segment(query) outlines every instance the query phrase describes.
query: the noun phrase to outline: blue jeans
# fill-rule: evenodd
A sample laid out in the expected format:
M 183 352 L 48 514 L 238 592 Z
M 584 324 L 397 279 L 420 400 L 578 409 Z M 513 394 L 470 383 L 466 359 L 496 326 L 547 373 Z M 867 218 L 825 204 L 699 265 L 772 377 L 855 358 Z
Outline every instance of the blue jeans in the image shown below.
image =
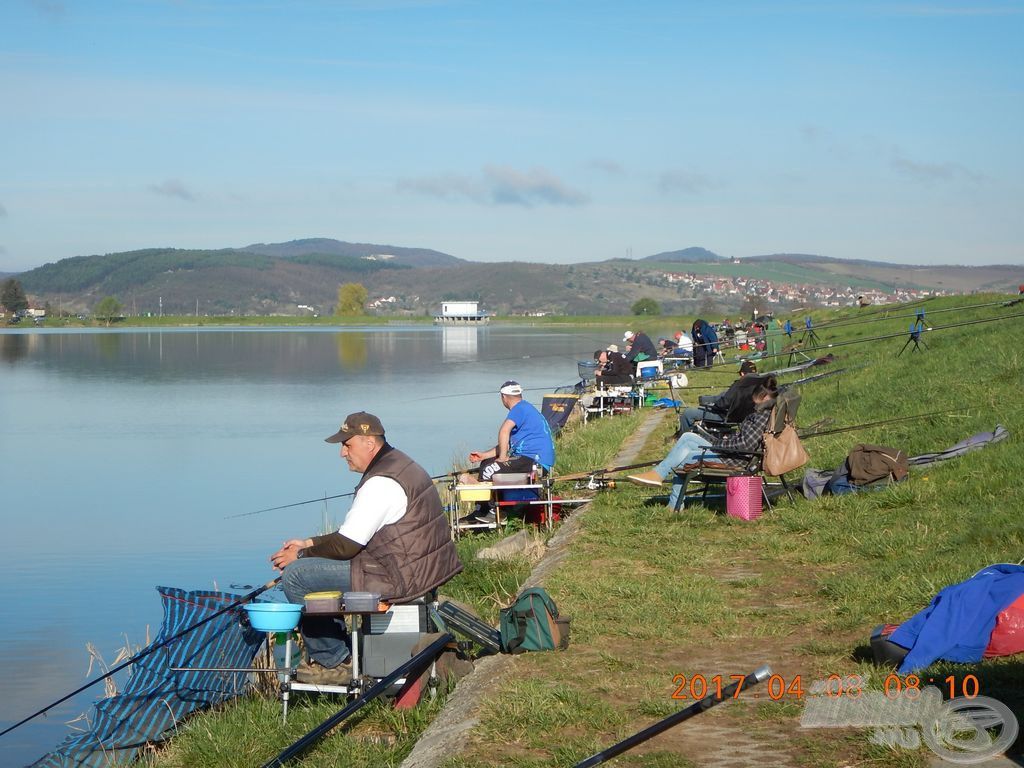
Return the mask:
M 302 603 L 306 593 L 322 591 L 351 591 L 351 565 L 349 561 L 314 557 L 296 559 L 283 570 L 281 585 L 290 603 Z M 344 622 L 337 618 L 304 616 L 301 629 L 309 657 L 322 666 L 330 668 L 336 667 L 347 659 L 350 653 L 347 628 Z
M 725 416 L 718 414 L 703 407 L 687 407 L 680 415 L 680 431 L 684 433 L 691 431 L 695 422 L 704 420 L 721 423 L 725 423 Z
M 654 467 L 654 471 L 664 479 L 672 478 L 672 489 L 669 499 L 669 505 L 674 508 L 682 491 L 682 479 L 672 471 L 677 467 L 688 463 L 698 456 L 709 458 L 717 456 L 713 452 L 707 451 L 702 454 L 701 449 L 710 446 L 710 442 L 698 434 L 691 432 L 686 432 L 677 441 L 665 459 Z

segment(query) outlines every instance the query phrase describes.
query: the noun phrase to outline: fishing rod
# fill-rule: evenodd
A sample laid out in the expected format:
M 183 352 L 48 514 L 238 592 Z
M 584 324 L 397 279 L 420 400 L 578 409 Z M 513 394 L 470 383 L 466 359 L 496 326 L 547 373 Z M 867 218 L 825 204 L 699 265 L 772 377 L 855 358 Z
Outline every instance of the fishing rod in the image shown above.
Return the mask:
M 276 757 L 263 764 L 261 768 L 278 768 L 293 758 L 303 753 L 336 726 L 385 692 L 401 679 L 411 680 L 418 676 L 434 659 L 440 655 L 448 644 L 455 641 L 454 635 L 446 632 L 419 653 L 398 667 L 388 675 L 377 682 L 364 693 L 280 752 Z
M 801 440 L 816 437 L 841 433 L 863 429 L 875 426 L 879 426 L 936 416 L 964 412 L 969 410 L 969 408 L 956 408 L 938 411 L 872 422 L 856 425 L 800 434 Z
M 771 678 L 778 680 L 778 676 L 773 676 L 771 668 L 767 665 L 763 665 L 745 676 L 735 675 L 729 676 L 734 682 L 706 695 L 689 706 L 680 710 L 594 755 L 576 764 L 574 768 L 589 768 L 601 764 L 667 730 L 684 721 L 732 698 L 738 698 L 743 687 L 751 687 Z M 724 675 L 715 677 L 720 681 Z
M 633 469 L 652 466 L 660 462 L 656 461 L 651 461 L 620 466 L 599 468 L 570 474 L 557 476 L 552 478 L 553 482 L 570 481 L 584 479 L 596 475 L 623 471 Z
M 858 344 L 868 341 L 877 341 L 906 336 L 906 331 L 899 333 L 833 342 L 807 347 L 803 346 L 800 340 L 787 345 L 784 351 L 763 355 L 758 359 L 766 359 L 770 357 L 783 357 L 789 355 L 814 351 L 852 344 Z M 1016 312 L 1012 314 L 1004 314 L 993 317 L 985 317 L 961 323 L 951 323 L 944 326 L 925 327 L 924 331 L 938 331 L 953 328 L 976 325 L 980 323 L 995 323 L 1022 316 L 1024 312 Z M 724 361 L 693 370 L 707 372 L 727 366 L 734 365 L 734 362 Z M 994 302 L 983 306 L 1014 306 L 1016 300 Z M 967 307 L 954 307 L 951 309 L 971 309 Z M 943 308 L 934 312 L 948 311 Z
M 273 587 L 279 582 L 281 577 L 277 577 L 262 586 L 241 597 L 236 601 L 177 633 L 171 637 L 157 644 L 149 646 L 102 675 L 86 683 L 57 700 L 8 727 L 0 732 L 0 737 L 12 731 L 25 723 L 46 712 L 99 682 L 109 678 L 118 672 L 148 656 L 158 650 L 165 647 L 221 615 L 238 607 L 250 601 L 260 594 Z
M 925 313 L 922 309 L 913 314 L 893 315 L 887 317 L 866 319 L 858 318 L 846 318 L 814 326 L 814 330 L 829 329 L 839 327 L 847 327 L 860 324 L 882 322 L 889 320 L 894 320 L 910 318 L 923 318 Z M 993 306 L 1004 306 L 1008 303 L 1004 300 L 1001 301 L 931 310 L 926 314 L 934 315 L 951 312 L 985 308 Z
M 894 338 L 905 338 L 908 331 L 901 331 L 882 335 L 842 341 L 831 342 L 817 346 L 807 347 L 802 347 L 797 344 L 789 345 L 790 348 L 785 351 L 769 355 L 763 355 L 759 360 L 789 356 L 796 353 L 814 352 L 833 349 L 839 347 Z M 994 322 L 1000 322 L 1021 317 L 1024 317 L 1024 311 L 1012 314 L 955 323 L 922 328 L 922 333 Z M 723 363 L 717 363 L 712 366 L 718 368 L 735 365 L 735 361 Z
M 419 402 L 431 400 L 484 395 L 490 395 L 497 394 L 497 390 L 491 389 L 490 390 L 464 393 L 456 393 L 408 399 L 407 402 Z M 570 384 L 565 384 L 545 386 L 526 387 L 522 388 L 524 392 L 537 391 L 542 391 L 549 392 L 555 389 L 566 388 L 575 386 L 576 382 Z
M 231 519 L 250 516 L 266 512 L 279 510 L 324 501 L 354 496 L 357 491 L 353 490 L 348 492 L 287 504 L 254 511 L 226 516 L 224 519 Z M 430 479 L 435 482 L 458 474 L 467 470 L 456 470 L 451 472 L 435 476 L 431 476 Z

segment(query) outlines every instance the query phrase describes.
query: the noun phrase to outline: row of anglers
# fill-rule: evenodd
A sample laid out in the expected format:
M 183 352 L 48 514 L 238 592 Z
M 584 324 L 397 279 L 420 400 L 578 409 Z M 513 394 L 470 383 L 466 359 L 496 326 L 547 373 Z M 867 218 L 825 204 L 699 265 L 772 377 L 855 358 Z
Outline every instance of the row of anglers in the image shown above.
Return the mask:
M 638 364 L 651 360 L 662 360 L 667 364 L 700 368 L 710 368 L 716 360 L 722 360 L 722 347 L 735 344 L 743 352 L 778 354 L 781 350 L 784 337 L 792 337 L 792 327 L 789 321 L 782 323 L 763 316 L 743 328 L 737 329 L 726 320 L 718 328 L 702 319 L 696 319 L 688 331 L 682 330 L 676 331 L 672 338 L 659 338 L 657 344 L 643 331 L 626 330 L 621 343 L 613 343 L 594 352 L 595 372 L 598 382 L 606 386 L 622 386 L 631 384 Z
M 362 411 L 348 415 L 336 433 L 326 438 L 326 442 L 340 445 L 340 455 L 352 472 L 362 473 L 350 510 L 338 530 L 323 535 L 288 540 L 270 557 L 273 567 L 282 572 L 281 585 L 289 602 L 302 603 L 307 594 L 324 591 L 362 591 L 378 593 L 390 602 L 407 602 L 438 588 L 462 570 L 436 485 L 423 467 L 387 442 L 383 423 L 375 415 Z M 680 413 L 680 438 L 653 471 L 630 477 L 634 482 L 657 486 L 676 468 L 704 448 L 755 449 L 763 436 L 778 387 L 774 375 L 757 376 L 753 363 L 744 362 L 738 380 L 722 393 Z M 506 414 L 499 427 L 495 446 L 470 452 L 467 458 L 476 468 L 457 477 L 462 485 L 494 481 L 495 475 L 529 473 L 537 466 L 550 473 L 555 463 L 555 446 L 548 420 L 523 397 L 523 388 L 517 381 L 505 381 L 497 391 Z M 351 679 L 349 640 L 333 618 L 305 617 L 302 627 L 308 658 L 300 664 L 295 675 L 300 682 L 343 684 Z M 711 440 L 690 430 L 696 421 L 740 422 L 737 431 Z M 489 506 L 477 511 L 478 522 L 493 522 Z M 640 334 L 629 334 L 635 346 Z

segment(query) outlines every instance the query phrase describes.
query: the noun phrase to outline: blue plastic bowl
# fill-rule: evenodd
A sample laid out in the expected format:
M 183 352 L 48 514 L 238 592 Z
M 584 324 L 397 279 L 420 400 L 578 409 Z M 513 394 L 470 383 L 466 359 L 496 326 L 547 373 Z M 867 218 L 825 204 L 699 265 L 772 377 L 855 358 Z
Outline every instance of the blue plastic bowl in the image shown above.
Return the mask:
M 290 631 L 298 625 L 303 607 L 301 604 L 260 602 L 247 604 L 243 607 L 248 613 L 251 626 L 258 631 L 271 632 Z

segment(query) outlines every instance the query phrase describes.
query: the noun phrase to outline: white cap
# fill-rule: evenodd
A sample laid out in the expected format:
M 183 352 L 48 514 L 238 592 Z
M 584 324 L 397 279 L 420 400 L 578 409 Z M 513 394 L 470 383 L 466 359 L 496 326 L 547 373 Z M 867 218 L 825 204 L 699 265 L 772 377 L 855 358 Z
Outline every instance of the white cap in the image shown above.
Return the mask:
M 628 342 L 632 337 L 635 333 L 633 331 L 627 330 L 625 333 L 623 340 L 624 342 Z
M 523 391 L 522 386 L 517 382 L 511 380 L 504 383 L 499 390 L 500 394 L 514 396 L 521 396 Z
M 608 345 L 607 350 L 609 352 L 617 353 L 619 350 L 617 345 L 615 344 L 612 344 Z

